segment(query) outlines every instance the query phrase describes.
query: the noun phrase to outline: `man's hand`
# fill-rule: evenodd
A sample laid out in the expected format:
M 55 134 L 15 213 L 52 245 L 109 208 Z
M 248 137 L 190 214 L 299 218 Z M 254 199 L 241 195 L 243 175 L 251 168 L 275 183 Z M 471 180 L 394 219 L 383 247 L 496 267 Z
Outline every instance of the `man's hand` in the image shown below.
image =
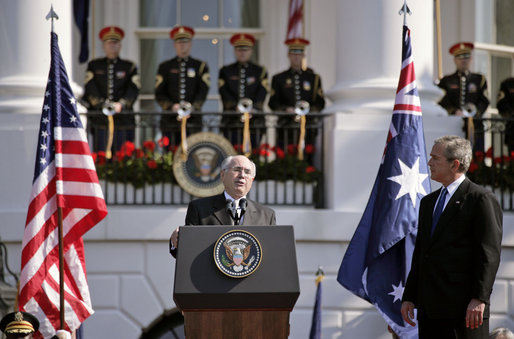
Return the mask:
M 179 228 L 177 227 L 173 232 L 170 238 L 170 242 L 171 241 L 174 248 L 178 248 L 178 244 Z
M 485 307 L 485 303 L 477 299 L 472 299 L 469 303 L 466 312 L 466 317 L 465 319 L 467 328 L 475 329 L 483 324 L 483 315 Z
M 415 322 L 413 321 L 414 319 L 414 311 L 415 307 L 414 303 L 413 303 L 409 301 L 403 301 L 401 307 L 401 313 L 403 318 L 405 322 L 412 326 L 416 326 Z
M 176 112 L 174 113 L 178 112 L 179 107 L 180 109 L 180 104 L 178 103 L 174 103 L 176 104 L 173 104 L 172 108 L 172 112 Z

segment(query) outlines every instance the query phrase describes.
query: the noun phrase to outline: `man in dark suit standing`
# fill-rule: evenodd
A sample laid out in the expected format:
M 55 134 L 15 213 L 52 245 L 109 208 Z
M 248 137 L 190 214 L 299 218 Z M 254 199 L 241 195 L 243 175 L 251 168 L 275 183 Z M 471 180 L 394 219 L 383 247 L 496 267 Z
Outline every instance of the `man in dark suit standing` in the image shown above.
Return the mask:
M 220 175 L 225 189 L 223 193 L 213 196 L 194 200 L 189 203 L 186 215 L 185 225 L 243 225 L 247 226 L 270 225 L 276 225 L 275 211 L 271 209 L 251 200 L 246 199 L 246 195 L 250 190 L 256 174 L 256 168 L 254 163 L 245 156 L 239 155 L 237 156 L 229 156 L 222 162 Z M 178 245 L 179 227 L 172 234 L 170 240 L 170 253 L 175 256 Z
M 445 136 L 436 140 L 430 155 L 429 165 L 432 179 L 443 184 L 442 188 L 428 195 L 421 200 L 417 237 L 410 271 L 403 294 L 401 312 L 404 320 L 409 324 L 414 326 L 414 308 L 418 309 L 419 338 L 488 338 L 489 326 L 489 302 L 496 273 L 499 266 L 502 234 L 502 211 L 493 193 L 471 182 L 465 175 L 471 161 L 472 153 L 470 142 L 458 136 Z

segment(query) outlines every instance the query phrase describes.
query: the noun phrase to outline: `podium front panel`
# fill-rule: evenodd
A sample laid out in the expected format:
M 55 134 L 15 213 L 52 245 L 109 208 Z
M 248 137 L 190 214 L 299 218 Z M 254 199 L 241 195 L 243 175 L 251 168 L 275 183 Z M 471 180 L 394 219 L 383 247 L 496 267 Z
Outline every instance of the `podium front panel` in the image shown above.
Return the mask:
M 293 226 L 181 226 L 179 233 L 180 237 L 175 272 L 174 297 L 175 303 L 183 310 L 232 309 L 269 309 L 292 310 L 300 293 Z M 222 273 L 218 268 L 214 260 L 214 248 L 217 241 L 221 236 L 232 230 L 241 230 L 251 233 L 260 243 L 262 252 L 260 265 L 252 274 L 241 278 L 235 278 Z

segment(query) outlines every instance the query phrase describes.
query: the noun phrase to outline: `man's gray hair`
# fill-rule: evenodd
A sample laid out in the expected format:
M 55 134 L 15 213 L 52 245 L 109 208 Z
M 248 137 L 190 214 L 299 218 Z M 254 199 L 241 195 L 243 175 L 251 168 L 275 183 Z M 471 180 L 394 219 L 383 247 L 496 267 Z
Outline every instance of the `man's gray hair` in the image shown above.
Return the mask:
M 506 328 L 496 328 L 490 333 L 489 338 L 492 339 L 514 339 L 514 335 L 512 331 L 510 329 Z
M 233 160 L 235 156 L 227 156 L 223 161 L 221 165 L 221 169 L 222 171 L 226 170 L 230 168 Z M 248 159 L 250 162 L 252 169 L 252 178 L 255 178 L 256 174 L 256 166 L 254 162 L 252 160 Z
M 441 144 L 444 148 L 444 155 L 448 161 L 458 160 L 460 164 L 458 171 L 464 173 L 467 171 L 470 165 L 472 157 L 472 150 L 470 141 L 461 137 L 457 136 L 450 135 L 441 137 L 435 140 L 434 144 Z

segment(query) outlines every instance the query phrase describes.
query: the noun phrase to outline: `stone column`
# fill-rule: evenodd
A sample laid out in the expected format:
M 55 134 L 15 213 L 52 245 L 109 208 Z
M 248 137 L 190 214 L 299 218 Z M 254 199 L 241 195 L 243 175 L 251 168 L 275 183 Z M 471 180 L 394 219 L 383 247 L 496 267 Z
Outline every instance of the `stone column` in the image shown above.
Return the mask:
M 51 23 L 45 19 L 50 10 L 50 2 L 26 0 L 17 0 L 15 1 L 3 1 L 0 13 L 0 20 L 4 30 L 0 37 L 0 44 L 2 48 L 2 67 L 0 67 L 0 112 L 13 113 L 41 113 L 44 92 L 50 66 L 50 41 Z M 59 35 L 59 45 L 68 73 L 71 80 L 71 42 L 73 22 L 72 2 L 65 0 L 53 0 L 54 10 L 60 18 L 54 22 L 54 31 Z
M 326 93 L 333 103 L 326 111 L 364 114 L 368 113 L 373 114 L 380 113 L 391 114 L 401 67 L 401 57 L 403 16 L 398 14 L 403 2 L 388 0 L 381 1 L 369 0 L 356 1 L 358 2 L 338 1 L 338 14 L 336 65 L 336 84 Z M 417 82 L 424 114 L 444 114 L 436 103 L 442 92 L 434 85 L 434 27 L 433 16 L 434 8 L 432 1 L 408 1 L 412 14 L 407 16 L 407 24 L 411 30 L 412 46 Z

